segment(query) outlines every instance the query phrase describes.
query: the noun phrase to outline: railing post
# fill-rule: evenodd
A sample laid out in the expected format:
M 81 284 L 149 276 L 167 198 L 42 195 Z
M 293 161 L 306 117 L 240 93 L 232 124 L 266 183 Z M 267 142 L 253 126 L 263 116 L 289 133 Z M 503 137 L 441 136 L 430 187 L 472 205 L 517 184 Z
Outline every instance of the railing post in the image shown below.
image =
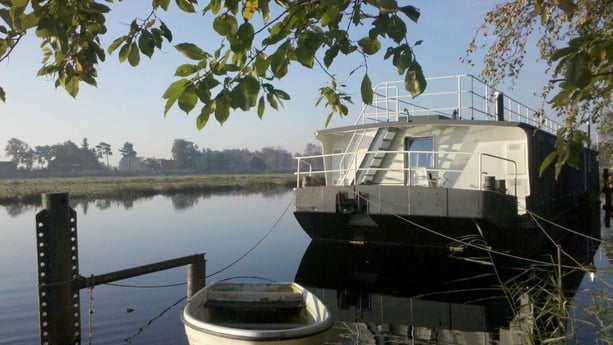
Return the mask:
M 49 193 L 42 196 L 43 210 L 36 215 L 36 228 L 38 267 L 38 288 L 40 328 L 40 344 L 49 345 L 81 344 L 80 326 L 80 311 L 79 290 L 74 283 L 78 275 L 77 235 L 76 226 L 76 212 L 69 207 L 68 198 L 68 193 Z
M 187 296 L 188 302 L 193 295 L 205 286 L 206 268 L 206 261 L 202 255 L 202 260 L 199 260 L 193 263 L 187 265 Z

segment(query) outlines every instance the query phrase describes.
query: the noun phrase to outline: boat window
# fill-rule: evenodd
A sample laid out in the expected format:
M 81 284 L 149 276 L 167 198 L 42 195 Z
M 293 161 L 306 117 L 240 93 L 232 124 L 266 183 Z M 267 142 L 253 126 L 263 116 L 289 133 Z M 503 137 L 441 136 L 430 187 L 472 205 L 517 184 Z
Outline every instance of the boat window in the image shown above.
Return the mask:
M 406 139 L 406 150 L 410 152 L 410 168 L 420 167 L 424 167 L 429 168 L 433 167 L 433 137 L 411 137 Z

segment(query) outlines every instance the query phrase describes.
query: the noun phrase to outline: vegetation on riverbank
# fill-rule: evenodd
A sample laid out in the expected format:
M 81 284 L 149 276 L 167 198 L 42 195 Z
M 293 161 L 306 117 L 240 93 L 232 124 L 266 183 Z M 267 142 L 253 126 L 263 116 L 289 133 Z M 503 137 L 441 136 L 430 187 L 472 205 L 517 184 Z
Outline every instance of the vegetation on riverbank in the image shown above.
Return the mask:
M 73 198 L 82 198 L 93 199 L 106 198 L 115 199 L 144 197 L 160 194 L 207 192 L 231 190 L 256 191 L 265 191 L 277 188 L 293 188 L 296 184 L 296 177 L 292 174 L 272 174 L 252 175 L 247 174 L 243 175 L 200 175 L 172 176 L 94 177 L 56 178 L 10 179 L 0 179 L 0 205 L 5 205 L 17 203 L 40 203 L 42 193 L 67 192 Z

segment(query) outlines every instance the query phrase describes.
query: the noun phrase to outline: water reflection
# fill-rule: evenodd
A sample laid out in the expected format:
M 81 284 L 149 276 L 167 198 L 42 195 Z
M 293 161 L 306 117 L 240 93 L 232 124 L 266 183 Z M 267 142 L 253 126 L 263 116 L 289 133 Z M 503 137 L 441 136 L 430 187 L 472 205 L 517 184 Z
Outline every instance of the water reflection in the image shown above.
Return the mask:
M 529 297 L 524 293 L 512 294 L 523 290 L 503 291 L 500 286 L 523 280 L 524 286 L 533 286 L 547 277 L 547 268 L 504 263 L 501 257 L 496 268 L 451 255 L 446 249 L 402 246 L 351 245 L 341 243 L 312 241 L 305 252 L 294 280 L 317 294 L 332 310 L 338 321 L 334 331 L 330 336 L 334 344 L 404 344 L 417 342 L 432 344 L 514 344 L 520 341 L 519 337 L 525 333 L 519 330 L 531 329 L 534 321 L 530 312 L 541 306 L 527 303 Z M 578 270 L 569 270 L 564 273 L 563 285 L 567 298 L 574 295 L 586 272 Z M 576 254 L 575 259 L 584 263 L 590 261 L 594 252 L 592 248 Z M 568 319 L 563 315 L 560 321 L 564 322 Z M 580 245 L 576 248 L 587 248 Z
M 174 193 L 165 196 L 171 199 L 174 209 L 178 211 L 185 210 L 195 207 L 199 201 L 212 198 L 223 195 L 233 195 L 238 196 L 259 195 L 265 198 L 277 198 L 285 195 L 289 192 L 285 189 L 279 189 L 261 191 L 239 190 L 229 192 L 227 191 L 190 193 Z M 70 199 L 70 204 L 72 208 L 85 215 L 86 215 L 91 205 L 100 210 L 107 210 L 113 205 L 120 206 L 127 210 L 133 208 L 136 203 L 152 199 L 153 195 L 135 198 L 112 198 L 90 199 L 84 199 L 74 198 Z M 24 213 L 30 212 L 41 207 L 40 202 L 34 204 L 18 203 L 3 206 L 9 216 L 16 217 Z

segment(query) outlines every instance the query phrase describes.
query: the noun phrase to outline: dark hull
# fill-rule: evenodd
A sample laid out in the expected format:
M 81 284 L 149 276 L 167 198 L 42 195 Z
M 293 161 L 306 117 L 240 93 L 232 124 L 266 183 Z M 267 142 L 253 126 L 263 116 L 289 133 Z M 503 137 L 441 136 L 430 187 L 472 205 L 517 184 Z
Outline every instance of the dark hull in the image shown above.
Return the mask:
M 293 213 L 303 229 L 313 240 L 321 240 L 370 244 L 399 245 L 397 244 L 430 247 L 443 247 L 453 250 L 469 250 L 486 246 L 498 251 L 527 255 L 537 254 L 546 247 L 552 245 L 551 240 L 558 242 L 573 236 L 579 236 L 564 230 L 560 226 L 573 229 L 584 235 L 597 237 L 599 225 L 598 214 L 600 203 L 587 200 L 576 200 L 573 206 L 546 217 L 556 221 L 554 225 L 526 215 L 515 217 L 515 221 L 496 222 L 494 218 L 479 218 L 450 217 L 390 214 L 348 214 L 327 212 L 299 211 Z

